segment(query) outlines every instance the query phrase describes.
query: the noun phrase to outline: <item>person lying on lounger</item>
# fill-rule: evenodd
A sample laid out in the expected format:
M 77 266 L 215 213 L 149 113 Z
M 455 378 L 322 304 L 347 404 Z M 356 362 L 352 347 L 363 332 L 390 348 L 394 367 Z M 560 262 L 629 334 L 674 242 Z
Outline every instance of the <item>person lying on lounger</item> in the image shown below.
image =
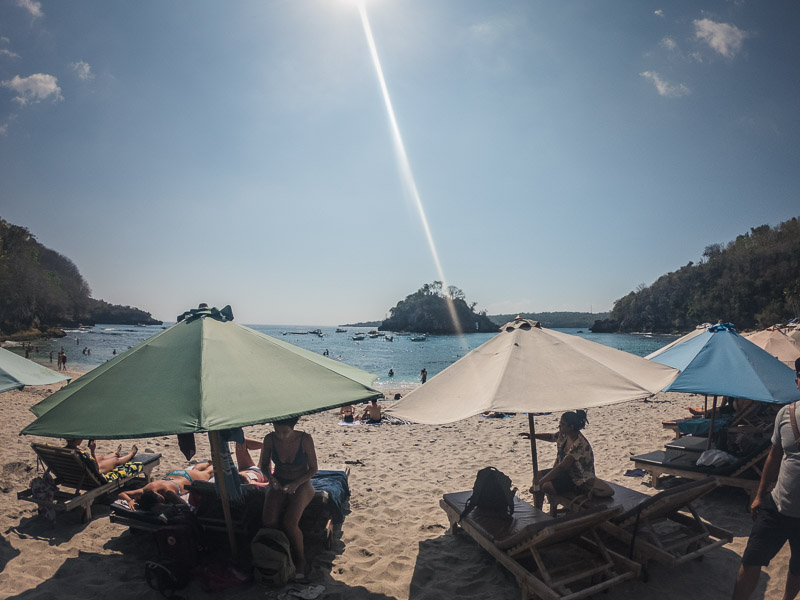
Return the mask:
M 741 398 L 733 398 L 724 396 L 720 405 L 717 409 L 716 415 L 726 415 L 741 414 L 749 408 L 753 404 L 752 400 Z M 707 409 L 688 406 L 685 408 L 694 416 L 710 418 L 714 407 Z
M 268 483 L 268 478 L 256 464 L 250 454 L 250 450 L 257 450 L 263 448 L 263 442 L 250 438 L 245 438 L 244 443 L 236 443 L 235 448 L 236 459 L 240 477 L 243 483 L 248 484 L 264 484 Z
M 143 510 L 153 510 L 153 512 L 161 512 L 153 508 L 162 505 L 185 503 L 179 497 L 187 492 L 187 487 L 195 481 L 208 481 L 213 475 L 213 465 L 209 461 L 192 466 L 190 469 L 180 469 L 172 470 L 162 479 L 150 482 L 140 489 L 121 492 L 117 498 L 126 502 L 133 511 L 139 508 Z
M 265 527 L 274 528 L 280 525 L 289 539 L 299 579 L 304 578 L 306 567 L 303 540 L 303 535 L 299 527 L 299 521 L 305 509 L 313 498 L 315 492 L 310 480 L 317 472 L 318 466 L 314 443 L 309 433 L 294 430 L 298 418 L 290 418 L 272 423 L 275 430 L 264 438 L 259 466 L 268 478 L 269 484 L 263 511 L 263 523 Z M 274 472 L 270 469 L 274 464 Z
M 132 460 L 138 452 L 137 445 L 133 445 L 130 452 L 124 455 L 122 453 L 122 447 L 120 444 L 114 453 L 103 455 L 96 455 L 96 441 L 91 439 L 88 443 L 90 454 L 97 464 L 99 472 L 104 475 L 110 472 L 116 467 L 124 464 Z M 66 447 L 78 450 L 86 455 L 79 447 L 83 440 L 71 438 L 66 440 Z
M 347 423 L 353 423 L 355 419 L 355 408 L 351 405 L 341 407 L 340 412 L 340 419 Z
M 544 441 L 557 443 L 557 456 L 553 468 L 540 471 L 530 490 L 532 494 L 539 491 L 549 494 L 580 491 L 587 485 L 595 479 L 594 460 L 593 452 L 590 444 L 581 432 L 588 422 L 586 412 L 582 410 L 563 413 L 560 420 L 558 433 L 543 433 L 534 435 L 535 439 Z M 520 436 L 530 439 L 530 433 L 520 433 Z

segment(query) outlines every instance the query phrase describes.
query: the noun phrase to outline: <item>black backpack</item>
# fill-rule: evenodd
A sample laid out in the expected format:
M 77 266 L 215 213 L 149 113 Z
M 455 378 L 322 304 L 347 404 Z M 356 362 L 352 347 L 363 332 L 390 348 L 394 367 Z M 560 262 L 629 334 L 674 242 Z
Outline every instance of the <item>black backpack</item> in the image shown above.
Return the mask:
M 512 488 L 512 482 L 509 477 L 494 467 L 485 467 L 478 472 L 473 488 L 473 492 L 459 518 L 460 520 L 467 516 L 473 509 L 479 508 L 483 511 L 494 513 L 499 517 L 510 519 L 514 511 L 514 499 L 517 488 Z

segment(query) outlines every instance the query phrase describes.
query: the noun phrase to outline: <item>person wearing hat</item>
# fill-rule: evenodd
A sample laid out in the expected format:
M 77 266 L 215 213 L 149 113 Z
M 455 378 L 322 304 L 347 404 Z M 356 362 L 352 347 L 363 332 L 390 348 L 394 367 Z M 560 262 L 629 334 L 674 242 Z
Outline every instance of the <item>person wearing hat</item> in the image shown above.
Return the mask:
M 767 566 L 788 540 L 792 551 L 782 600 L 793 600 L 800 591 L 800 432 L 798 428 L 797 401 L 782 407 L 776 416 L 771 448 L 764 467 L 756 496 L 750 507 L 754 523 L 737 576 L 732 600 L 744 600 L 750 597 L 758 583 L 762 567 Z M 795 362 L 796 379 L 795 383 L 800 390 L 800 357 Z

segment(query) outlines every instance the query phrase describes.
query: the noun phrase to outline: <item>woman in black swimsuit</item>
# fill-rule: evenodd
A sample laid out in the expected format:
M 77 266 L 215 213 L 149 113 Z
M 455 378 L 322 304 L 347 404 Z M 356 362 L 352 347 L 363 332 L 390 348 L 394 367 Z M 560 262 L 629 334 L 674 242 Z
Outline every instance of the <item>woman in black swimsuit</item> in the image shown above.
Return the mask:
M 263 522 L 266 527 L 275 527 L 280 525 L 288 537 L 294 552 L 294 561 L 298 574 L 305 574 L 306 566 L 302 533 L 299 527 L 299 522 L 303 512 L 312 499 L 315 493 L 310 480 L 317 471 L 318 467 L 314 444 L 310 435 L 293 429 L 299 419 L 292 418 L 272 423 L 275 431 L 264 438 L 260 462 L 260 468 L 268 478 L 269 484 L 263 512 Z

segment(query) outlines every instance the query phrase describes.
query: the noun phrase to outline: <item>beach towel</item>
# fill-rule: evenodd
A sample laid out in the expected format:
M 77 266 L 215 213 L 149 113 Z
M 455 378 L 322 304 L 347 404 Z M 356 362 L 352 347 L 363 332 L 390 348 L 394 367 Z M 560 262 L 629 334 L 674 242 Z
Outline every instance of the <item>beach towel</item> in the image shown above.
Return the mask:
M 325 491 L 328 495 L 328 506 L 332 521 L 336 523 L 342 523 L 344 520 L 344 507 L 350 495 L 349 486 L 347 476 L 343 471 L 325 470 L 320 470 L 313 477 L 311 481 L 312 485 L 316 491 Z

